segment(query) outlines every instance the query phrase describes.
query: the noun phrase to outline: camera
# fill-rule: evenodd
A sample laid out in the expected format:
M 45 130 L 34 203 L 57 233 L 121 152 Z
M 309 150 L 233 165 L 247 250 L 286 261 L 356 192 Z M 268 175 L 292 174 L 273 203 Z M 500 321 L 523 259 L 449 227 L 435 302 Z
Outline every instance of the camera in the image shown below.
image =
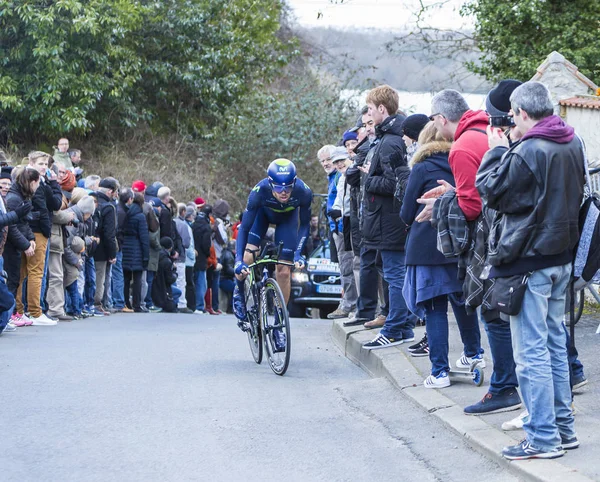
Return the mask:
M 489 121 L 490 126 L 499 128 L 514 127 L 515 125 L 514 121 L 513 116 L 507 115 L 500 116 L 490 116 Z
M 73 226 L 78 226 L 80 223 L 79 219 L 76 217 L 74 218 L 73 218 L 71 222 Z

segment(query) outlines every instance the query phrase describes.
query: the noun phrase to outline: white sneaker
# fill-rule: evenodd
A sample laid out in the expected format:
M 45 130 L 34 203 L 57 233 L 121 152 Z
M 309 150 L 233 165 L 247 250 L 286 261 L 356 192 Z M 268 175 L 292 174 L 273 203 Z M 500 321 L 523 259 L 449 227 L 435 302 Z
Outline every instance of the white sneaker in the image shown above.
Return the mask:
M 464 353 L 456 362 L 456 367 L 462 369 L 470 369 L 471 365 L 476 361 L 480 361 L 478 365 L 480 368 L 485 368 L 486 366 L 485 360 L 482 354 L 478 354 L 472 357 L 467 357 Z
M 57 321 L 54 320 L 47 317 L 47 316 L 43 314 L 39 317 L 31 317 L 30 320 L 32 321 L 34 326 L 50 326 L 57 325 Z
M 424 380 L 423 385 L 427 388 L 444 388 L 450 386 L 450 380 L 447 372 L 442 372 L 436 377 L 430 375 Z
M 196 310 L 192 313 L 195 314 L 203 315 L 207 313 L 201 310 Z
M 501 427 L 503 431 L 507 431 L 518 430 L 522 428 L 529 415 L 527 409 L 526 411 L 521 412 L 518 416 L 511 420 L 506 422 L 503 422 Z

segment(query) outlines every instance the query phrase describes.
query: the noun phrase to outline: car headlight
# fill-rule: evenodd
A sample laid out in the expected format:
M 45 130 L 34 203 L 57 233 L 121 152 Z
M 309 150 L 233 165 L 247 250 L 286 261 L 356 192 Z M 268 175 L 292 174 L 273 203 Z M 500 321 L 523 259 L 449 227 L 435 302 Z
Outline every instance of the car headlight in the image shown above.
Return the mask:
M 292 280 L 297 283 L 306 283 L 309 281 L 309 277 L 307 273 L 301 272 L 295 272 L 293 273 L 292 274 Z

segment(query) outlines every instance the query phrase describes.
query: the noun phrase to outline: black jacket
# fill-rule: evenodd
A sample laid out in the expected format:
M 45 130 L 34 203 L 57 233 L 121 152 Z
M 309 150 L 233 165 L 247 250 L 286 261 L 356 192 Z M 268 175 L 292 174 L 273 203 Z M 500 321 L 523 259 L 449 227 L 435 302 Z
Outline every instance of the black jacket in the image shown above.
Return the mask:
M 151 296 L 155 305 L 161 308 L 166 312 L 177 312 L 177 307 L 173 298 L 172 289 L 172 285 L 177 279 L 177 273 L 169 254 L 166 250 L 162 249 L 159 254 L 158 268 L 156 272 L 152 286 Z
M 365 179 L 364 188 L 362 232 L 363 236 L 363 246 L 373 249 L 403 251 L 407 234 L 407 225 L 399 218 L 400 202 L 394 197 L 397 181 L 397 175 L 402 172 L 408 173 L 405 144 L 402 137 L 403 133 L 401 126 L 403 118 L 400 114 L 389 117 L 376 127 L 378 141 L 374 148 L 370 169 Z
M 33 241 L 35 238 L 28 222 L 23 220 L 21 220 L 14 224 L 9 225 L 7 239 L 7 243 L 12 244 L 16 251 L 26 251 L 30 246 L 30 241 Z M 24 203 L 25 199 L 18 184 L 13 183 L 6 197 L 5 202 L 7 212 L 7 216 L 16 216 L 16 213 L 10 211 L 13 211 Z
M 122 251 L 124 243 L 124 229 L 126 224 L 127 218 L 128 206 L 120 202 L 118 202 L 116 206 L 117 218 L 116 233 L 117 231 L 117 239 L 119 251 Z
M 174 240 L 173 228 L 172 217 L 170 208 L 163 203 L 160 204 L 161 209 L 159 214 L 160 232 L 160 237 L 168 237 Z
M 126 220 L 123 226 L 122 266 L 123 270 L 132 271 L 142 271 L 147 269 L 149 258 L 149 233 L 145 217 L 142 210 L 142 207 L 135 203 L 130 205 L 126 215 Z
M 209 218 L 203 213 L 197 215 L 195 222 L 192 224 L 192 228 L 194 239 L 195 249 L 198 253 L 194 267 L 195 271 L 205 271 L 207 268 L 207 258 L 210 256 L 211 240 L 212 231 Z
M 235 257 L 232 251 L 227 248 L 224 248 L 221 255 L 220 261 L 222 265 L 221 279 L 232 280 L 234 279 L 234 275 Z
M 33 212 L 39 212 L 39 218 L 30 222 L 31 230 L 42 234 L 48 239 L 51 234 L 53 212 L 61 209 L 63 196 L 59 184 L 54 180 L 48 181 L 42 176 L 40 184 L 32 199 Z
M 117 235 L 116 228 L 117 217 L 116 214 L 116 205 L 109 199 L 107 195 L 101 192 L 96 193 L 98 204 L 97 212 L 98 214 L 98 224 L 95 236 L 99 238 L 100 240 L 94 254 L 94 259 L 101 262 L 116 258 L 118 249 L 116 235 Z
M 583 196 L 583 188 L 585 181 L 583 152 L 581 142 L 576 138 L 563 144 L 540 138 L 529 138 L 514 145 L 509 149 L 502 147 L 494 148 L 485 154 L 477 175 L 476 186 L 489 207 L 499 211 L 490 231 L 488 261 L 493 267 L 492 276 L 507 276 L 564 264 L 572 261 L 573 251 L 579 239 L 579 211 Z

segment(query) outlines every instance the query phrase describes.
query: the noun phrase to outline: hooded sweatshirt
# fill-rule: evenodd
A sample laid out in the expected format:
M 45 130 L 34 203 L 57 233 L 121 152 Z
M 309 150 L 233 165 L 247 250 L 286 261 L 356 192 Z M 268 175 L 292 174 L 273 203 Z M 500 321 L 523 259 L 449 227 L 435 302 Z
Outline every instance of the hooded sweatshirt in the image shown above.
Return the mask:
M 464 113 L 459 122 L 455 133 L 454 140 L 449 156 L 449 162 L 456 184 L 456 192 L 459 206 L 463 212 L 467 220 L 471 221 L 478 217 L 482 209 L 482 202 L 478 191 L 475 186 L 476 175 L 484 155 L 489 149 L 486 128 L 488 124 L 488 115 L 483 111 L 468 110 Z
M 522 137 L 521 141 L 531 138 L 540 138 L 561 144 L 565 144 L 569 142 L 574 138 L 575 134 L 574 128 L 568 125 L 557 115 L 552 115 L 541 120 Z

